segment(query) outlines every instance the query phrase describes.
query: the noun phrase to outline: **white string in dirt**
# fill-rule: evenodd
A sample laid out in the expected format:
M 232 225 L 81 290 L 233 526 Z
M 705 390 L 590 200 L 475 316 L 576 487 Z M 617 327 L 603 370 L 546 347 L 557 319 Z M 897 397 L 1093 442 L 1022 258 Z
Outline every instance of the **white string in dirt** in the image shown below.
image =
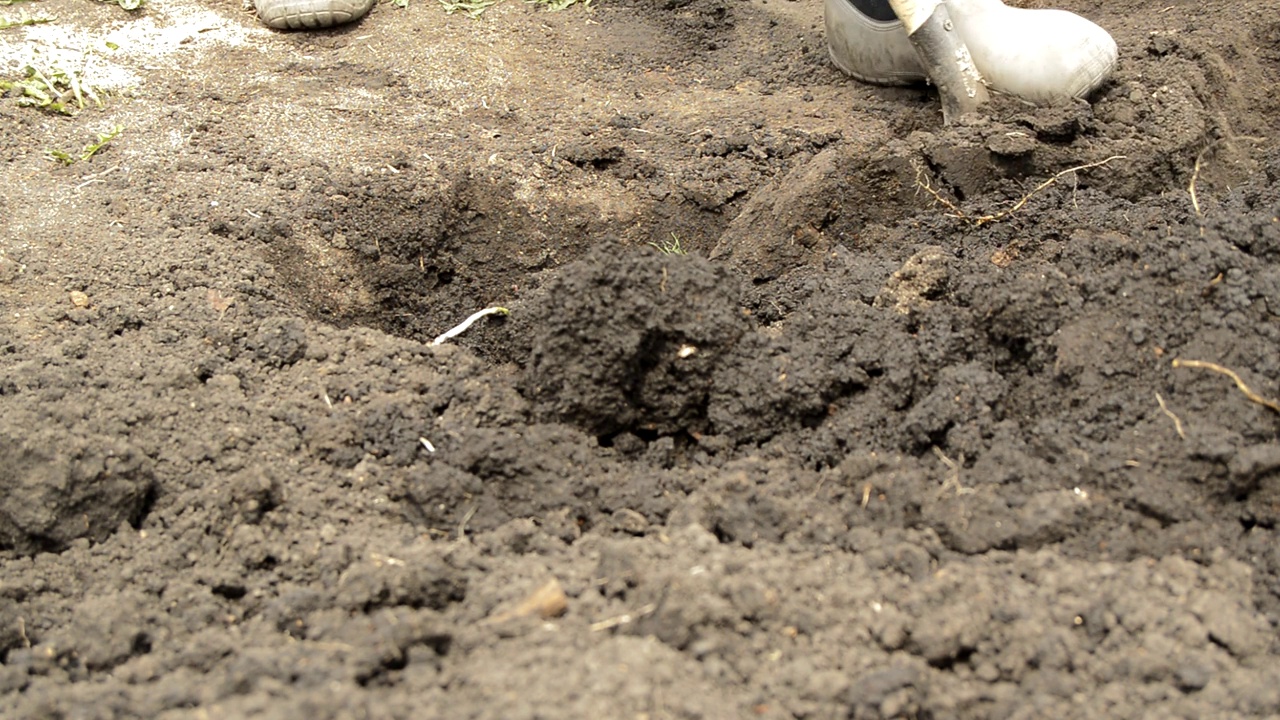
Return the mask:
M 430 344 L 432 346 L 438 346 L 464 332 L 472 326 L 478 320 L 488 315 L 508 315 L 510 312 L 508 308 L 497 306 L 484 309 L 473 314 L 457 326 L 436 337 Z

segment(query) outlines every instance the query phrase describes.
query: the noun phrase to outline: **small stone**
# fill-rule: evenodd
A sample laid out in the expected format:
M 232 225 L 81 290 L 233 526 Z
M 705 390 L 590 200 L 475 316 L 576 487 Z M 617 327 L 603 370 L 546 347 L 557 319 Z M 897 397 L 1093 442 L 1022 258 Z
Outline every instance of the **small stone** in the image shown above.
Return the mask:
M 81 291 L 71 291 L 69 296 L 73 305 L 78 308 L 86 308 L 90 305 L 90 300 L 87 294 Z
M 614 512 L 611 519 L 614 528 L 623 532 L 634 535 L 643 535 L 649 524 L 647 518 L 639 512 L 627 508 L 623 508 Z
M 0 255 L 0 284 L 6 284 L 11 283 L 16 280 L 22 269 L 19 263 L 3 255 Z
M 228 391 L 237 391 L 241 389 L 241 382 L 239 377 L 233 374 L 215 374 L 206 381 L 206 387 Z
M 1197 662 L 1187 662 L 1177 669 L 1177 686 L 1185 692 L 1191 692 L 1203 689 L 1211 680 L 1212 672 L 1201 663 Z

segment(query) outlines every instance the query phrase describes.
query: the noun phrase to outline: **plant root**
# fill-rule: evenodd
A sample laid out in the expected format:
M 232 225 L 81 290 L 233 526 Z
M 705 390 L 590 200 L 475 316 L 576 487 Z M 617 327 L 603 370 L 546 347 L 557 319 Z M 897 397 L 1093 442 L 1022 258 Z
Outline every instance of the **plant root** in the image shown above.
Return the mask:
M 917 187 L 927 192 L 939 203 L 950 211 L 951 216 L 978 227 L 1005 219 L 1022 208 L 1032 197 L 1053 185 L 1064 176 L 1080 171 L 1104 166 L 1113 161 L 1128 158 L 1123 155 L 1113 155 L 1102 160 L 1065 169 L 1057 173 L 1037 186 L 1007 208 L 996 213 L 976 217 L 966 214 L 932 187 L 924 173 L 924 168 L 919 163 L 914 164 L 917 172 L 916 181 Z
M 1211 370 L 1231 378 L 1237 387 L 1245 396 L 1250 401 L 1268 408 L 1275 412 L 1280 414 L 1280 404 L 1273 400 L 1262 397 L 1247 386 L 1236 372 L 1217 364 L 1205 361 L 1179 359 L 1172 360 L 1172 367 L 1177 368 L 1185 367 Z
M 1169 409 L 1163 397 L 1157 392 L 1155 397 L 1162 412 L 1172 420 L 1176 432 L 1181 439 L 1186 440 L 1186 434 L 1181 419 Z
M 495 306 L 484 309 L 473 314 L 458 325 L 435 338 L 430 344 L 432 346 L 438 346 L 444 343 L 450 339 L 466 331 L 474 323 L 485 316 L 494 314 L 506 316 L 510 312 L 506 307 Z

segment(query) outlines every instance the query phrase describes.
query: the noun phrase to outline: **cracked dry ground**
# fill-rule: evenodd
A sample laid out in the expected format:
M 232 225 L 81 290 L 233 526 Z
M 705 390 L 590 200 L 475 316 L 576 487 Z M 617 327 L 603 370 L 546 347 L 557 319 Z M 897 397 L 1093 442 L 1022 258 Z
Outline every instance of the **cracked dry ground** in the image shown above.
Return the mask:
M 1122 63 L 1090 107 L 1038 110 L 998 100 L 977 123 L 944 129 L 928 88 L 878 89 L 847 81 L 827 64 L 817 0 L 603 0 L 555 14 L 507 1 L 474 20 L 422 3 L 379 5 L 363 23 L 330 33 L 280 34 L 263 29 L 234 2 L 157 1 L 139 14 L 77 0 L 46 0 L 58 22 L 0 32 L 6 74 L 30 49 L 79 51 L 121 38 L 89 68 L 119 81 L 103 107 L 60 119 L 0 98 L 0 717 L 9 718 L 1255 718 L 1280 716 L 1280 455 L 1278 413 L 1249 399 L 1227 375 L 1172 360 L 1216 362 L 1264 399 L 1280 396 L 1280 181 L 1277 2 L 1063 1 L 1116 35 Z M 43 151 L 80 146 L 114 123 L 126 130 L 91 160 L 58 168 Z M 511 309 L 439 347 L 431 339 L 490 304 Z

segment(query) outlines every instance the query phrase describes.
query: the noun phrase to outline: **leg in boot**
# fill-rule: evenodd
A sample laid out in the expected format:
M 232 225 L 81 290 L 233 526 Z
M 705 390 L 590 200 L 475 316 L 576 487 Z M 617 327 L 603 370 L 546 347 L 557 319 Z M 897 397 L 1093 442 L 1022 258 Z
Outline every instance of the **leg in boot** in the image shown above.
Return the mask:
M 978 72 L 992 91 L 1013 95 L 1033 104 L 1050 105 L 1086 97 L 1104 82 L 1114 67 L 1118 54 L 1114 40 L 1102 28 L 1077 15 L 1058 10 L 1010 8 L 999 0 L 947 0 L 946 4 L 954 26 L 968 50 Z M 885 10 L 893 8 L 887 0 L 826 0 L 826 22 L 829 50 L 835 63 L 844 71 L 864 81 L 886 84 L 903 84 L 924 78 L 925 72 L 900 21 L 886 19 Z

